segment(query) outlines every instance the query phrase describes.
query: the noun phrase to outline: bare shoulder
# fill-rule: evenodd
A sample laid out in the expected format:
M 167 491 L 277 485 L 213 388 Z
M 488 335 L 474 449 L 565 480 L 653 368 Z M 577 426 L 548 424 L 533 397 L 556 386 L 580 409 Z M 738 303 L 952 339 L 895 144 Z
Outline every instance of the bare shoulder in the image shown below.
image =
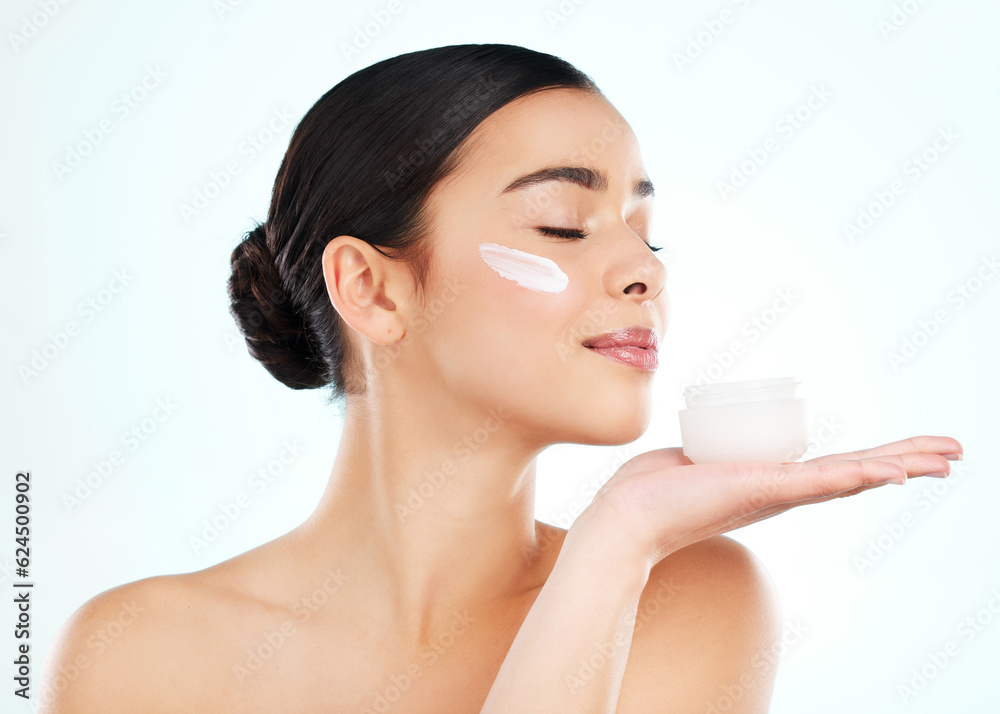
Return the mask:
M 81 714 L 135 711 L 158 712 L 155 703 L 168 707 L 167 699 L 161 696 L 175 687 L 178 668 L 198 662 L 197 647 L 192 646 L 205 631 L 222 605 L 222 598 L 205 586 L 205 578 L 196 573 L 150 577 L 111 588 L 89 599 L 72 614 L 59 631 L 46 658 L 39 691 L 39 714 Z
M 778 597 L 770 576 L 758 558 L 742 544 L 726 536 L 716 536 L 692 545 L 668 556 L 653 568 L 639 602 L 635 628 L 617 711 L 621 714 L 646 714 L 662 711 L 668 701 L 672 712 L 726 711 L 732 714 L 754 714 L 767 712 L 776 672 L 781 625 Z

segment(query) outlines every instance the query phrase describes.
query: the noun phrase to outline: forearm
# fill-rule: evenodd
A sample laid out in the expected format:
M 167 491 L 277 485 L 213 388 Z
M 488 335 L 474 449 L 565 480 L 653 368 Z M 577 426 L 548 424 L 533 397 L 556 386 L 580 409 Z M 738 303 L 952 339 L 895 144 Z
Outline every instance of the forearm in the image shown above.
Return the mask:
M 520 714 L 613 714 L 616 708 L 633 633 L 639 600 L 649 574 L 649 566 L 638 558 L 629 558 L 594 530 L 578 529 L 574 526 L 568 533 L 552 572 L 536 599 L 512 644 L 481 710 L 481 714 L 508 714 L 516 710 Z

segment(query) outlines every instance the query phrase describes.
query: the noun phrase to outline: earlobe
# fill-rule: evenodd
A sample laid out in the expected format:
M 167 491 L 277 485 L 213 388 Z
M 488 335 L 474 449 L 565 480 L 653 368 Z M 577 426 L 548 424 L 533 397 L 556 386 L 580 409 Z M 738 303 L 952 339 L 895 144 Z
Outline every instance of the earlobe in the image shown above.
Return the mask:
M 334 238 L 325 247 L 322 258 L 322 266 L 328 297 L 341 318 L 359 332 L 377 344 L 389 344 L 401 338 L 405 331 L 403 317 L 387 293 L 397 273 L 386 263 L 389 259 L 383 256 L 371 246 L 357 238 L 345 235 Z

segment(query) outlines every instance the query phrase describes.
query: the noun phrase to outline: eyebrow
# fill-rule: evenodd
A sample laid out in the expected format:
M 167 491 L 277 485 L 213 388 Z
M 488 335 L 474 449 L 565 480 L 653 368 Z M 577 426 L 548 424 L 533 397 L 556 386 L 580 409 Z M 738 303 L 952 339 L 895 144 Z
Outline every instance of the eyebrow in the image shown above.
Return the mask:
M 501 191 L 500 195 L 552 181 L 560 181 L 574 183 L 590 190 L 602 192 L 607 190 L 609 183 L 608 176 L 602 172 L 588 167 L 570 166 L 559 166 L 546 168 L 521 176 L 510 183 Z M 647 177 L 637 181 L 633 186 L 632 195 L 638 198 L 643 198 L 654 195 L 654 188 L 652 183 Z

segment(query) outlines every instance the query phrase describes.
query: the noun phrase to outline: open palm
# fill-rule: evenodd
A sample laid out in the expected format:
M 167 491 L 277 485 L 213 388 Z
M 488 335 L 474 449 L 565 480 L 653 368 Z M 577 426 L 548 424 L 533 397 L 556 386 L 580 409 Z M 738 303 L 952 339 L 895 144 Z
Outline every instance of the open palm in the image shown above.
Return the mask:
M 625 463 L 596 495 L 588 510 L 595 509 L 612 519 L 613 527 L 654 563 L 673 551 L 690 544 L 782 513 L 790 508 L 854 494 L 889 483 L 903 483 L 910 477 L 932 474 L 945 475 L 950 471 L 947 453 L 952 459 L 962 452 L 961 443 L 949 437 L 919 436 L 864 450 L 815 458 L 804 462 L 777 463 L 754 461 L 694 464 L 684 456 L 680 447 L 659 449 L 639 454 Z

